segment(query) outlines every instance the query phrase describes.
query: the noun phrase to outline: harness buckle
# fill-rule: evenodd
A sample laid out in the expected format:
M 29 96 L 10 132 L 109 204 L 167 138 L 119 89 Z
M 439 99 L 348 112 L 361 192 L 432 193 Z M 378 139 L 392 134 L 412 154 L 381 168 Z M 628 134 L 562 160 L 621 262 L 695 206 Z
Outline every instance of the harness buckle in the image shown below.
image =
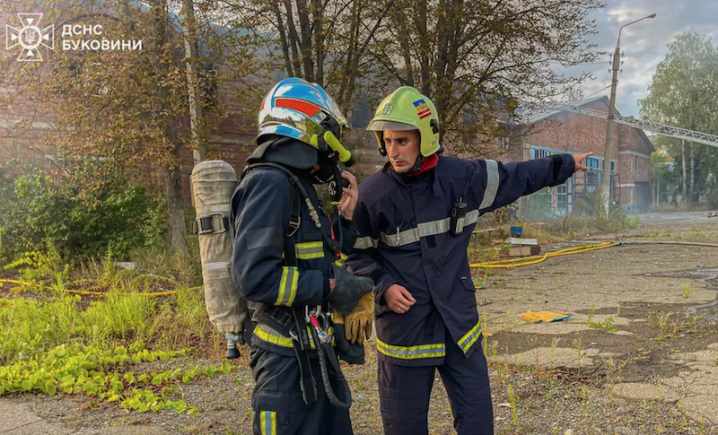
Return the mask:
M 194 233 L 198 235 L 211 234 L 218 234 L 226 232 L 229 225 L 228 219 L 223 212 L 215 212 L 207 215 L 195 218 L 193 225 Z
M 287 237 L 293 237 L 296 233 L 301 225 L 301 216 L 297 216 L 297 220 L 293 222 L 290 218 L 289 225 L 289 234 L 287 234 Z

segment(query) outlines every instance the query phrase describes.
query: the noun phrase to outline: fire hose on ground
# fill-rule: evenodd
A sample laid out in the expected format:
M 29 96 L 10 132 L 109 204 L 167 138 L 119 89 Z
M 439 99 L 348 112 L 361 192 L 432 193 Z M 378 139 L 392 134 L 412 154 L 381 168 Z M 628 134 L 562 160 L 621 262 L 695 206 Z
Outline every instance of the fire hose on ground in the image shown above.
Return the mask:
M 718 248 L 718 244 L 695 242 L 667 241 L 637 241 L 621 240 L 616 242 L 607 242 L 588 244 L 547 253 L 546 254 L 520 258 L 476 263 L 469 264 L 473 268 L 484 268 L 488 269 L 501 268 L 512 268 L 538 264 L 548 259 L 563 256 L 579 254 L 619 246 L 665 244 L 694 246 Z

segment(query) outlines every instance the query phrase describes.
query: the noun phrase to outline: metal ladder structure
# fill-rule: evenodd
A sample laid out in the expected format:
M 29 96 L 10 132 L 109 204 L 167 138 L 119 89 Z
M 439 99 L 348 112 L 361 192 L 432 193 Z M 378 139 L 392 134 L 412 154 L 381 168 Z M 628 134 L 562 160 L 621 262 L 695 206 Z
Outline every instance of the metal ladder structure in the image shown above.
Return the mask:
M 615 114 L 614 117 L 614 122 L 636 128 L 652 132 L 657 134 L 711 146 L 718 147 L 718 135 L 709 134 L 653 122 L 649 121 L 636 119 L 631 116 L 623 116 Z M 577 113 L 604 119 L 608 118 L 608 112 L 591 109 L 569 104 L 563 105 L 553 105 L 547 108 L 553 110 L 565 110 Z

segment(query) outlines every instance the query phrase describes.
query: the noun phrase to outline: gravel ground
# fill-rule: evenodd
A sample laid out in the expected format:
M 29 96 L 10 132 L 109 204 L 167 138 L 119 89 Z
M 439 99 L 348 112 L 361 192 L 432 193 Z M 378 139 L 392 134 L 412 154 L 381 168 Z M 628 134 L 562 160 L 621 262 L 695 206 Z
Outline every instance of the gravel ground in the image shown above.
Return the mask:
M 485 349 L 489 358 L 497 434 L 580 434 L 718 434 L 718 394 L 710 389 L 682 392 L 673 385 L 677 382 L 701 384 L 718 362 L 718 316 L 715 308 L 718 249 L 667 245 L 632 245 L 561 258 L 533 266 L 494 272 L 485 282 L 485 290 L 476 292 L 480 310 L 487 320 Z M 188 404 L 201 408 L 198 416 L 165 412 L 143 414 L 122 409 L 115 402 L 96 405 L 81 397 L 17 395 L 0 399 L 0 405 L 16 405 L 46 422 L 71 431 L 51 433 L 105 434 L 117 428 L 132 428 L 130 433 L 251 434 L 251 401 L 252 381 L 246 358 L 249 352 L 245 347 L 238 370 L 229 375 L 220 374 L 176 389 Z M 624 235 L 635 240 L 680 240 L 718 243 L 718 220 L 706 219 L 703 213 L 648 216 L 641 227 Z M 355 398 L 351 411 L 356 435 L 383 433 L 378 403 L 375 348 L 369 343 L 367 365 L 344 367 Z M 431 434 L 453 434 L 451 411 L 446 393 L 437 374 L 429 415 Z M 530 309 L 571 312 L 572 316 L 566 323 L 526 324 L 517 320 L 515 315 Z M 219 353 L 201 360 L 185 357 L 159 364 L 158 370 L 220 361 Z

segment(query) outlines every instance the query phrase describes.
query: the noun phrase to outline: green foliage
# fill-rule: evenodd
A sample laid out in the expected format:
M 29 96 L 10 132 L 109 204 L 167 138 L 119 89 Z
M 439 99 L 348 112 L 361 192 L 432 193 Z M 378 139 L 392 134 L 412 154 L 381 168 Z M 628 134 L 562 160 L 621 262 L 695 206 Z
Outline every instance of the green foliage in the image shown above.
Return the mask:
M 166 277 L 172 277 L 177 283 L 188 286 L 198 285 L 202 283 L 202 269 L 200 260 L 199 245 L 198 237 L 189 235 L 186 239 L 187 243 L 187 252 L 174 252 L 161 245 L 154 245 L 150 247 L 133 250 L 130 254 L 130 260 L 136 263 L 138 268 L 142 270 L 152 271 L 153 274 Z
M 176 295 L 161 299 L 155 298 L 122 288 L 111 289 L 104 299 L 93 301 L 87 306 L 82 304 L 80 295 L 70 295 L 53 286 L 57 296 L 45 295 L 49 298 L 43 301 L 21 298 L 0 301 L 0 364 L 26 359 L 47 351 L 52 347 L 65 343 L 79 342 L 103 348 L 115 342 L 134 342 L 130 349 L 137 354 L 136 358 L 146 357 L 140 351 L 145 342 L 172 348 L 185 346 L 193 342 L 198 335 L 201 340 L 210 328 L 201 291 L 179 287 Z
M 552 217 L 553 213 L 552 208 L 552 193 L 549 187 L 531 195 L 528 199 L 528 205 L 525 216 L 528 219 L 534 221 L 540 221 Z
M 613 316 L 609 316 L 601 322 L 588 322 L 588 326 L 592 328 L 599 329 L 605 332 L 615 332 L 618 330 L 615 324 L 615 319 Z
M 691 284 L 685 284 L 684 286 L 683 284 L 682 290 L 683 298 L 689 298 L 693 293 L 693 286 L 692 288 Z
M 0 242 L 0 261 L 7 263 L 17 259 L 27 252 L 55 249 L 61 258 L 72 260 L 81 260 L 103 255 L 110 250 L 117 259 L 126 258 L 132 248 L 160 243 L 165 230 L 162 225 L 159 211 L 161 204 L 153 203 L 147 196 L 144 188 L 121 179 L 110 181 L 88 192 L 76 184 L 63 180 L 56 180 L 37 171 L 32 171 L 13 180 L 0 175 L 0 227 L 2 231 Z
M 187 351 L 151 351 L 136 348 L 134 352 L 129 352 L 123 346 L 105 350 L 90 346 L 72 344 L 57 346 L 42 354 L 37 354 L 27 360 L 0 367 L 0 395 L 16 392 L 40 392 L 48 395 L 65 394 L 85 395 L 110 402 L 119 401 L 121 407 L 142 412 L 168 410 L 180 413 L 185 412 L 196 414 L 200 409 L 188 405 L 182 400 L 172 400 L 172 386 L 181 380 L 186 383 L 191 383 L 203 377 L 212 377 L 218 372 L 228 374 L 236 367 L 226 362 L 218 365 L 209 365 L 204 368 L 198 365 L 186 370 L 178 369 L 161 372 L 145 371 L 141 372 L 123 371 L 133 365 L 184 356 Z M 143 369 L 137 366 L 138 371 Z
M 636 228 L 640 222 L 640 216 L 629 217 L 622 208 L 611 208 L 607 217 L 603 201 L 600 189 L 586 195 L 585 199 L 579 199 L 573 202 L 573 213 L 578 216 L 592 219 L 597 229 L 607 232 L 614 232 L 629 228 Z
M 712 134 L 718 133 L 718 115 L 715 110 L 715 96 L 718 92 L 718 50 L 712 45 L 710 37 L 690 31 L 678 35 L 668 46 L 668 51 L 664 60 L 659 63 L 648 89 L 649 95 L 641 101 L 641 114 L 643 119 Z M 666 165 L 652 160 L 656 167 L 652 175 L 663 183 L 663 194 L 669 193 L 667 189 L 669 180 L 678 188 L 674 195 L 685 190 L 688 194 L 688 199 L 691 203 L 707 192 L 711 206 L 718 206 L 718 198 L 715 192 L 718 188 L 718 181 L 715 176 L 718 170 L 718 150 L 712 147 L 686 142 L 685 146 L 681 140 L 658 136 L 656 147 L 675 159 L 675 168 L 672 172 L 666 171 Z M 692 160 L 696 165 L 695 185 L 690 193 L 690 169 Z M 685 179 L 681 169 L 684 163 L 684 156 L 688 171 Z M 661 200 L 667 202 L 668 196 Z

